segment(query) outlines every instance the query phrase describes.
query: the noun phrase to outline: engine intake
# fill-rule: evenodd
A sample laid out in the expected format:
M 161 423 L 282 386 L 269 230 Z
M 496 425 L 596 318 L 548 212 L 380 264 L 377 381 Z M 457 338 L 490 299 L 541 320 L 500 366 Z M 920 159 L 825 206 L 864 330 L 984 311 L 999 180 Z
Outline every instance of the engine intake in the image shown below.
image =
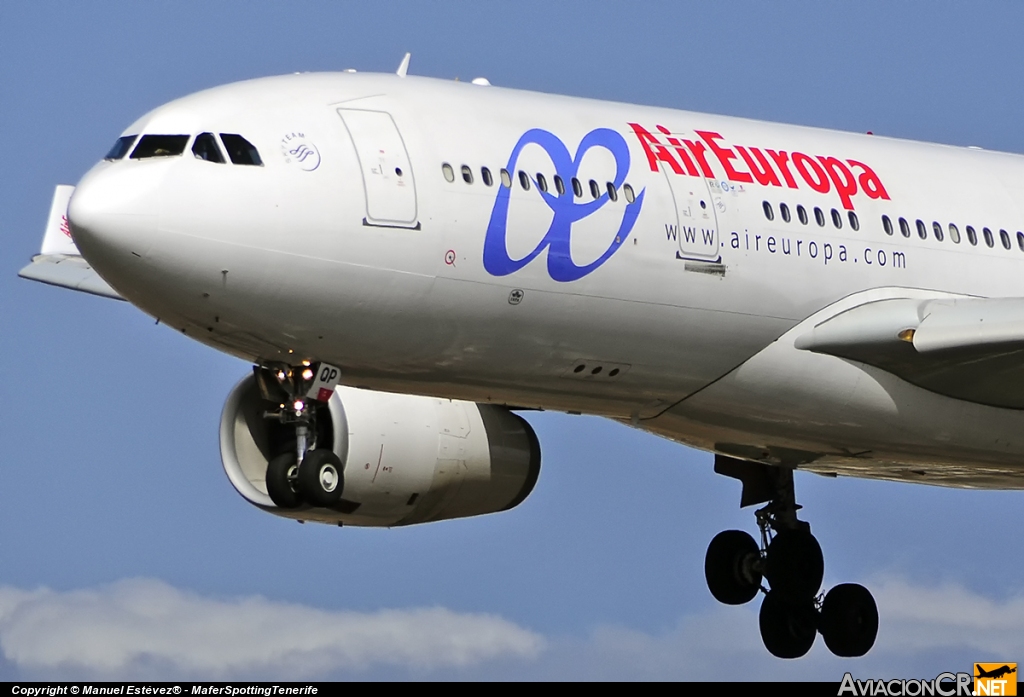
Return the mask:
M 262 398 L 252 374 L 238 383 L 228 397 L 221 417 L 220 436 L 222 463 L 232 485 L 249 502 L 269 512 L 289 518 L 364 526 L 397 526 L 492 513 L 514 508 L 531 493 L 540 471 L 540 447 L 534 431 L 526 421 L 506 408 L 493 405 L 339 387 L 317 419 L 317 448 L 331 448 L 344 465 L 344 489 L 341 501 L 332 509 L 303 506 L 291 509 L 277 507 L 266 492 L 266 471 L 270 459 L 295 443 L 286 426 L 263 417 L 273 405 Z

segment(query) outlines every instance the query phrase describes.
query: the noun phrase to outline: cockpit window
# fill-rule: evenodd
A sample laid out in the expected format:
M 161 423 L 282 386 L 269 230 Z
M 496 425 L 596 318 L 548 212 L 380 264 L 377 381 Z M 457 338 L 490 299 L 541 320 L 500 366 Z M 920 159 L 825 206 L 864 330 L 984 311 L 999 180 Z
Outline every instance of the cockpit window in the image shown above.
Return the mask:
M 212 133 L 207 132 L 197 136 L 192 148 L 192 152 L 197 159 L 218 163 L 224 163 L 225 161 L 215 137 Z
M 262 161 L 257 150 L 251 143 L 241 136 L 237 134 L 230 134 L 220 133 L 221 139 L 228 153 L 228 155 L 232 163 L 238 165 L 251 165 L 262 166 Z
M 183 153 L 190 136 L 186 135 L 143 135 L 129 159 L 142 159 L 156 157 L 167 157 L 178 156 Z
M 120 160 L 126 155 L 137 137 L 136 135 L 121 136 L 106 155 L 104 160 Z

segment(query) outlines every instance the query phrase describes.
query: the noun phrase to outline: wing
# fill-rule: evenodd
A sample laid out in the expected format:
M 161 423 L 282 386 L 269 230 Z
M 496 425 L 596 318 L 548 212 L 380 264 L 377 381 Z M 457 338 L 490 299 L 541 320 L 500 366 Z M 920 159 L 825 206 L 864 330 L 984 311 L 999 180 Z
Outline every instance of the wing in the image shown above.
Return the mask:
M 67 216 L 67 209 L 74 187 L 60 184 L 55 190 L 40 252 L 34 256 L 29 264 L 18 272 L 20 277 L 52 285 L 119 300 L 124 299 L 115 291 L 92 269 L 79 252 L 72 238 Z
M 886 370 L 911 383 L 940 394 L 990 406 L 1024 409 L 1024 298 L 960 298 L 924 299 L 897 298 L 866 303 L 843 312 L 818 324 L 809 332 L 796 339 L 796 348 L 857 361 Z

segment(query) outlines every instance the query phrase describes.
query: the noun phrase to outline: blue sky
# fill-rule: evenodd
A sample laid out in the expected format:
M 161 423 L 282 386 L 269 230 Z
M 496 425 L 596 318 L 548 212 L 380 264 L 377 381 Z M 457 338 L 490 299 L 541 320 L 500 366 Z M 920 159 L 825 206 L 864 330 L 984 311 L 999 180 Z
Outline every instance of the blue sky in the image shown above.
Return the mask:
M 607 421 L 557 414 L 530 414 L 545 454 L 538 488 L 522 506 L 501 515 L 394 530 L 339 529 L 280 520 L 250 507 L 232 490 L 219 465 L 217 427 L 221 404 L 248 366 L 187 340 L 126 305 L 18 280 L 15 273 L 37 250 L 54 184 L 76 182 L 133 119 L 163 102 L 206 87 L 261 75 L 320 70 L 394 71 L 405 51 L 412 51 L 411 73 L 446 78 L 483 76 L 505 86 L 1024 152 L 1024 7 L 1013 3 L 639 3 L 5 2 L 0 3 L 0 349 L 0 448 L 0 679 L 65 677 L 356 678 L 840 679 L 846 669 L 858 677 L 931 677 L 943 670 L 968 670 L 972 661 L 1024 659 L 1024 604 L 1021 493 L 967 491 L 797 475 L 798 497 L 826 552 L 826 585 L 855 580 L 872 586 L 883 612 L 878 645 L 864 660 L 839 661 L 819 641 L 806 658 L 782 663 L 766 654 L 757 635 L 756 607 L 723 608 L 705 590 L 702 568 L 705 545 L 720 529 L 754 529 L 752 514 L 738 509 L 739 485 L 712 473 L 710 456 Z

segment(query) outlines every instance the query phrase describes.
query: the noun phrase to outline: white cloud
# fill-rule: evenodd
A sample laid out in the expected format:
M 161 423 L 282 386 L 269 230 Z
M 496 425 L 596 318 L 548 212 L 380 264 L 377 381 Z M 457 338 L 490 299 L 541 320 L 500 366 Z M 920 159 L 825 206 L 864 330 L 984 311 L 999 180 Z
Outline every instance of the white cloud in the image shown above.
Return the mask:
M 900 578 L 880 577 L 865 583 L 875 595 L 880 615 L 880 628 L 875 648 L 861 659 L 840 659 L 832 656 L 819 638 L 807 656 L 791 662 L 772 658 L 763 647 L 758 632 L 758 600 L 736 609 L 715 605 L 704 612 L 687 615 L 666 631 L 654 635 L 619 626 L 599 626 L 585 639 L 552 639 L 539 662 L 548 677 L 595 677 L 605 679 L 765 680 L 816 680 L 839 681 L 847 669 L 859 677 L 933 677 L 944 671 L 969 671 L 974 661 L 1016 661 L 1024 659 L 1024 595 L 995 600 L 955 584 L 924 586 Z
M 341 675 L 406 675 L 427 672 L 436 677 L 587 679 L 683 679 L 720 680 L 809 679 L 838 681 L 847 669 L 859 677 L 931 677 L 945 670 L 968 670 L 974 660 L 1018 660 L 1024 657 L 1024 596 L 994 599 L 957 585 L 924 586 L 899 578 L 881 578 L 869 583 L 880 607 L 881 625 L 875 649 L 865 659 L 847 660 L 832 657 L 819 639 L 806 658 L 783 662 L 766 654 L 757 632 L 757 601 L 738 609 L 711 604 L 706 611 L 685 615 L 664 631 L 655 633 L 602 624 L 584 635 L 541 636 L 495 615 L 458 613 L 444 608 L 388 610 L 370 613 L 331 611 L 254 597 L 221 599 L 184 592 L 157 580 L 129 580 L 94 589 L 65 592 L 0 588 L 0 649 L 7 660 L 25 673 L 41 676 L 243 678 L 335 677 Z
M 341 670 L 360 671 L 387 666 L 421 670 L 469 666 L 499 658 L 534 658 L 545 644 L 540 636 L 494 615 L 457 613 L 443 608 L 388 610 L 368 613 L 330 611 L 259 598 L 213 599 L 182 591 L 156 580 L 128 580 L 95 589 L 64 592 L 0 588 L 0 646 L 6 658 L 18 667 L 34 673 L 58 672 L 110 676 L 150 672 L 155 667 L 161 672 L 210 677 L 326 675 Z
M 906 580 L 890 578 L 881 580 L 875 593 L 883 626 L 878 644 L 887 650 L 910 653 L 931 649 L 957 648 L 974 650 L 976 654 L 994 656 L 993 660 L 1009 660 L 1024 659 L 1024 595 L 1001 600 L 993 600 L 958 585 L 949 584 L 933 587 L 916 586 Z

